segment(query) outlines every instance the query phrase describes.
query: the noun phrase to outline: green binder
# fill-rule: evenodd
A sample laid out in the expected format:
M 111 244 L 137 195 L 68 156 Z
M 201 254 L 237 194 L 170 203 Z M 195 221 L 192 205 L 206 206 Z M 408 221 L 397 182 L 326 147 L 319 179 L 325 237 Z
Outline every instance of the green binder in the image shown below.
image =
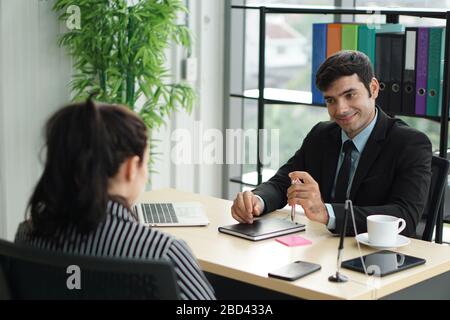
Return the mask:
M 396 24 L 389 23 L 385 24 L 382 24 L 378 25 L 375 27 L 376 33 L 393 33 L 404 32 L 405 30 L 405 29 L 404 25 L 400 24 Z
M 342 24 L 342 32 L 341 30 L 342 38 L 342 50 L 358 50 L 358 25 L 354 24 Z
M 444 61 L 445 29 L 440 27 L 431 27 L 429 31 L 428 71 L 427 82 L 427 94 L 426 115 L 433 116 L 441 116 L 442 98 L 443 70 L 444 66 Z
M 358 28 L 358 51 L 360 51 L 366 54 L 369 58 L 372 63 L 373 67 L 375 66 L 375 51 L 376 35 L 376 31 L 374 28 L 370 28 L 366 25 L 359 25 Z

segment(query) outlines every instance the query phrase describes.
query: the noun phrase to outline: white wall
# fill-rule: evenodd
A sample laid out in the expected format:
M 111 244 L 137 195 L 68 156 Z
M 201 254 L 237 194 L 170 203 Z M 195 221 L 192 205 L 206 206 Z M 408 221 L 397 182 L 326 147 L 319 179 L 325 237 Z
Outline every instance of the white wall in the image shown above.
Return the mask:
M 23 220 L 26 206 L 30 193 L 40 174 L 42 167 L 38 159 L 38 153 L 42 145 L 42 127 L 47 117 L 61 105 L 68 101 L 69 91 L 67 84 L 70 79 L 70 61 L 61 49 L 57 47 L 56 40 L 60 27 L 55 13 L 51 11 L 52 1 L 22 0 L 0 0 L 0 169 L 0 237 L 13 239 L 18 223 Z
M 18 223 L 24 219 L 25 207 L 31 192 L 41 172 L 42 166 L 38 159 L 38 153 L 42 145 L 42 128 L 49 115 L 59 107 L 67 103 L 70 99 L 69 83 L 71 72 L 70 60 L 63 50 L 57 47 L 56 41 L 61 26 L 51 8 L 53 1 L 24 0 L 0 0 L 0 238 L 13 239 Z M 173 116 L 167 121 L 168 125 L 154 134 L 154 138 L 161 139 L 158 150 L 162 153 L 154 168 L 159 172 L 152 175 L 152 188 L 171 187 L 220 197 L 222 193 L 222 166 L 191 164 L 178 166 L 170 161 L 170 151 L 174 144 L 170 139 L 172 131 L 177 128 L 185 128 L 192 131 L 196 120 L 201 122 L 204 128 L 213 128 L 222 129 L 223 97 L 223 6 L 209 0 L 188 1 L 191 12 L 190 26 L 196 38 L 193 54 L 198 60 L 198 79 L 194 84 L 199 94 L 199 98 L 192 114 L 179 113 Z M 183 51 L 175 49 L 169 52 L 169 63 L 176 80 L 180 78 L 180 60 L 183 56 Z

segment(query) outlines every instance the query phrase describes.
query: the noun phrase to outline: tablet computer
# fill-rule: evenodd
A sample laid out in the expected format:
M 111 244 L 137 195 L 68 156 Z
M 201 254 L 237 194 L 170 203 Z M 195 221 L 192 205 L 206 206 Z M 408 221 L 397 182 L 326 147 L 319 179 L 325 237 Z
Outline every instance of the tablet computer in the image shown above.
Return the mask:
M 305 230 L 305 225 L 296 223 L 286 220 L 275 218 L 263 218 L 255 220 L 252 224 L 238 223 L 236 224 L 225 226 L 218 227 L 218 231 L 224 233 L 254 241 L 262 240 Z
M 391 274 L 423 264 L 427 261 L 422 258 L 407 255 L 400 253 L 387 250 L 382 250 L 362 257 L 368 273 L 377 276 L 383 276 Z M 361 256 L 353 259 L 342 262 L 341 267 L 364 273 L 364 271 L 361 260 Z

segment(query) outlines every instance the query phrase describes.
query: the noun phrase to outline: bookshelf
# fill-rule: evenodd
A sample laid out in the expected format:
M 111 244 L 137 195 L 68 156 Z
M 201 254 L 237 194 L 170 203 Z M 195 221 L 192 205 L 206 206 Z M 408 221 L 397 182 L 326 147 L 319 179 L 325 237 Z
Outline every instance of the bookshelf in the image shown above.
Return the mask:
M 311 92 L 267 88 L 265 82 L 266 60 L 266 18 L 268 14 L 305 14 L 328 15 L 384 15 L 387 23 L 398 23 L 401 16 L 441 19 L 445 20 L 445 49 L 444 56 L 445 62 L 449 62 L 450 52 L 449 40 L 450 36 L 450 13 L 449 9 L 409 8 L 356 7 L 350 8 L 331 6 L 285 5 L 231 5 L 231 10 L 250 10 L 259 14 L 258 75 L 257 88 L 240 92 L 230 92 L 229 96 L 246 100 L 252 100 L 257 102 L 257 129 L 264 129 L 264 116 L 265 106 L 270 104 L 289 105 L 293 107 L 300 105 L 319 107 L 326 107 L 322 105 L 313 105 Z M 442 106 L 442 113 L 440 117 L 408 114 L 407 116 L 424 118 L 439 122 L 440 126 L 439 143 L 439 156 L 447 159 L 447 149 L 449 109 L 450 73 L 448 63 L 444 63 L 444 68 Z M 248 186 L 256 186 L 263 182 L 263 165 L 259 156 L 256 165 L 256 172 L 239 177 L 232 177 L 229 181 Z M 436 235 L 436 241 L 442 241 L 442 222 L 437 224 Z M 261 154 L 260 137 L 257 136 L 257 154 Z M 442 221 L 443 209 L 439 216 L 437 221 Z M 396 113 L 395 115 L 407 115 L 400 113 Z M 264 176 L 268 175 L 264 171 Z

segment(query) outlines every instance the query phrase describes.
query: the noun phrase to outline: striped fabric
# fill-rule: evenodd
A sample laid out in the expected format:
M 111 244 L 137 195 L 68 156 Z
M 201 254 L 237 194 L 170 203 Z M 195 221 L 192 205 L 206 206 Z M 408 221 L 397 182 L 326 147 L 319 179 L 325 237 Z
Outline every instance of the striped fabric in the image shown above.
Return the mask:
M 180 288 L 181 298 L 185 300 L 200 300 L 215 299 L 214 291 L 199 266 L 196 259 L 184 241 L 176 239 L 172 236 L 157 229 L 147 227 L 139 223 L 130 211 L 119 203 L 110 201 L 107 210 L 108 214 L 106 220 L 98 226 L 95 232 L 85 235 L 79 234 L 75 228 L 69 227 L 66 232 L 57 232 L 56 237 L 51 239 L 36 237 L 31 234 L 29 224 L 25 222 L 21 223 L 16 234 L 15 242 L 31 245 L 43 249 L 81 255 L 149 259 L 163 259 L 171 261 L 174 266 L 178 284 Z

